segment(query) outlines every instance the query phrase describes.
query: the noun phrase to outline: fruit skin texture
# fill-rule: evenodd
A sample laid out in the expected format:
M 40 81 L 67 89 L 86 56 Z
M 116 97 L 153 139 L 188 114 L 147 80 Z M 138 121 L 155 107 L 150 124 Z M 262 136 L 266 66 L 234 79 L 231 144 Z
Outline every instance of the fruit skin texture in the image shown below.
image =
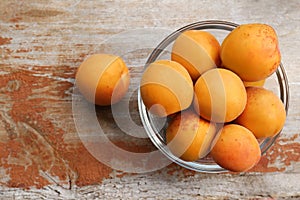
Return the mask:
M 218 133 L 219 135 L 217 140 L 210 153 L 215 162 L 224 168 L 232 171 L 239 172 L 247 171 L 257 164 L 261 157 L 261 151 L 258 142 L 254 136 L 249 130 L 242 126 L 234 124 L 230 124 L 224 126 Z
M 279 65 L 281 60 L 281 56 L 278 45 L 278 39 L 276 34 L 274 30 L 271 26 L 264 24 L 245 24 L 239 26 L 232 31 L 224 40 L 221 46 L 221 51 L 220 56 L 222 61 L 222 65 L 226 68 L 231 70 L 240 76 L 243 81 L 258 81 L 266 78 L 272 74 L 277 69 Z
M 202 119 L 195 113 L 191 110 L 186 110 L 181 113 L 177 114 L 173 119 L 169 125 L 166 131 L 166 141 L 171 152 L 176 156 L 186 161 L 194 161 L 199 159 L 207 155 L 210 150 L 210 145 L 214 137 L 216 132 L 216 128 L 215 124 Z
M 286 114 L 284 106 L 280 99 L 272 92 L 266 89 L 258 87 L 246 87 L 247 95 L 247 103 L 245 108 L 242 114 L 236 119 L 236 123 L 237 123 L 249 129 L 258 139 L 276 135 L 283 128 L 286 118 Z
M 146 69 L 142 76 L 140 89 L 142 100 L 149 112 L 158 116 L 163 117 L 177 112 L 183 110 L 187 108 L 191 105 L 193 98 L 193 83 L 187 71 L 183 66 L 176 62 L 168 60 L 159 60 L 150 64 Z
M 96 104 L 101 106 L 105 106 L 113 104 L 119 102 L 125 95 L 128 89 L 130 80 L 129 70 L 124 62 L 121 57 L 115 55 L 105 54 L 95 54 L 90 56 L 85 60 L 82 63 L 79 67 L 76 74 L 76 85 L 85 98 L 89 101 Z
M 210 69 L 215 68 L 220 65 L 220 45 L 218 41 L 211 33 L 199 30 L 189 30 L 182 33 L 175 41 L 173 46 L 171 55 L 171 59 L 183 65 L 188 71 L 194 82 L 198 79 L 201 74 Z
M 233 120 L 239 116 L 245 108 L 246 104 L 247 97 L 245 88 L 241 79 L 234 73 L 226 69 L 216 68 L 218 69 L 213 69 L 206 72 L 198 79 L 194 87 L 195 96 L 193 103 L 195 111 L 202 117 L 207 120 L 220 123 L 229 122 Z

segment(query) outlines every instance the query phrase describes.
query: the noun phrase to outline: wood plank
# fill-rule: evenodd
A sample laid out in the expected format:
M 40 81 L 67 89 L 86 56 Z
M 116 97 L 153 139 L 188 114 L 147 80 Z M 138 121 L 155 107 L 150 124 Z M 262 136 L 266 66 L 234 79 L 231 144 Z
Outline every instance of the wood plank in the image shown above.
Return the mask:
M 97 1 L 80 0 L 72 1 L 30 1 L 2 0 L 0 4 L 0 156 L 0 198 L 7 199 L 39 198 L 44 199 L 58 198 L 62 199 L 73 198 L 116 198 L 129 199 L 136 198 L 181 199 L 193 197 L 200 199 L 235 199 L 276 198 L 283 199 L 300 198 L 298 179 L 300 175 L 300 139 L 299 135 L 300 103 L 299 59 L 300 2 L 296 0 L 285 1 L 176 1 Z M 279 139 L 263 158 L 257 167 L 251 173 L 239 174 L 202 174 L 191 172 L 173 164 L 158 171 L 145 174 L 128 174 L 114 170 L 95 159 L 86 149 L 80 140 L 74 122 L 72 107 L 72 97 L 75 73 L 81 62 L 90 54 L 101 52 L 116 52 L 123 56 L 130 69 L 132 76 L 131 93 L 137 88 L 144 64 L 151 50 L 155 46 L 168 34 L 184 25 L 197 21 L 208 19 L 221 19 L 241 23 L 259 22 L 271 24 L 278 33 L 283 62 L 289 79 L 290 93 L 290 108 L 286 124 Z M 148 152 L 156 149 L 148 139 L 139 139 L 128 136 L 114 125 L 110 109 L 96 107 L 99 119 L 105 117 L 106 121 L 100 123 L 107 128 L 109 137 L 118 146 L 133 152 Z M 137 124 L 141 126 L 136 103 L 132 103 L 132 117 Z

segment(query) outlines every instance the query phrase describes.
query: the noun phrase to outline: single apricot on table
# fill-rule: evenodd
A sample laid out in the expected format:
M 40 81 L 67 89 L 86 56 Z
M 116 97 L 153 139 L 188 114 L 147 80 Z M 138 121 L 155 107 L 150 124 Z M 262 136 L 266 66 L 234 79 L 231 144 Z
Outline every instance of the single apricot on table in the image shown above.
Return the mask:
M 115 55 L 107 54 L 95 54 L 90 56 L 82 62 L 77 71 L 76 76 L 76 85 L 85 98 L 89 101 L 98 105 L 103 106 L 110 105 L 119 102 L 125 95 L 128 89 L 130 80 L 129 70 L 124 62 L 121 57 Z

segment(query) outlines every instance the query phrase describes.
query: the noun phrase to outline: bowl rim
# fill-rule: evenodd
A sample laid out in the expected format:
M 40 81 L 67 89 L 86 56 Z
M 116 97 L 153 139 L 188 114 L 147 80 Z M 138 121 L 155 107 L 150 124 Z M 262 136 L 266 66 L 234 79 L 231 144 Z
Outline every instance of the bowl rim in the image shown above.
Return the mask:
M 181 159 L 173 155 L 164 143 L 157 137 L 157 133 L 155 131 L 152 127 L 149 118 L 149 114 L 142 100 L 139 86 L 138 93 L 138 108 L 142 123 L 147 134 L 153 144 L 168 158 L 173 162 L 183 167 L 194 171 L 206 173 L 216 173 L 227 172 L 229 171 L 221 167 L 215 163 L 206 163 L 202 164 L 198 162 L 188 162 Z M 240 25 L 232 22 L 217 20 L 208 20 L 204 21 L 200 21 L 189 24 L 178 29 L 173 32 L 163 39 L 151 53 L 147 60 L 144 69 L 151 63 L 156 60 L 166 47 L 170 45 L 183 31 L 190 30 L 197 30 L 212 29 L 229 31 L 230 32 Z M 279 86 L 280 94 L 279 96 L 285 107 L 286 115 L 288 114 L 289 102 L 289 97 L 290 99 L 288 80 L 284 67 L 282 63 L 280 63 L 276 71 L 276 75 Z M 272 137 L 264 139 L 260 145 L 261 151 L 261 155 L 265 154 L 268 150 L 278 138 L 282 131 L 282 129 L 278 134 Z

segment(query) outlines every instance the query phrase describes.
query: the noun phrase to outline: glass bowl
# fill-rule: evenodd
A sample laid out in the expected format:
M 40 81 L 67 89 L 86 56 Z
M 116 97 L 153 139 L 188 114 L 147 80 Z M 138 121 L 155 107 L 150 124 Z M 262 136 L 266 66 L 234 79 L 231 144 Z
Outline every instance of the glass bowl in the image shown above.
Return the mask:
M 140 92 L 139 90 L 138 101 L 139 111 L 143 125 L 151 141 L 164 155 L 172 161 L 185 168 L 199 172 L 214 173 L 223 172 L 227 171 L 215 163 L 212 159 L 208 157 L 192 162 L 185 161 L 173 155 L 167 147 L 165 140 L 165 131 L 168 124 L 168 118 L 160 118 L 148 112 L 141 98 Z M 171 59 L 171 51 L 173 43 L 180 33 L 187 30 L 204 30 L 213 34 L 221 44 L 223 40 L 232 30 L 239 25 L 231 22 L 211 20 L 212 21 L 201 21 L 187 25 L 175 31 L 165 38 L 151 53 L 146 63 L 145 67 L 156 60 L 165 59 Z M 283 66 L 281 62 L 276 72 L 266 80 L 264 87 L 272 91 L 279 96 L 284 104 L 286 112 L 287 114 L 289 103 L 289 90 L 287 77 Z M 265 140 L 260 141 L 260 147 L 263 155 L 273 144 L 280 134 L 279 132 L 276 136 L 264 139 Z

